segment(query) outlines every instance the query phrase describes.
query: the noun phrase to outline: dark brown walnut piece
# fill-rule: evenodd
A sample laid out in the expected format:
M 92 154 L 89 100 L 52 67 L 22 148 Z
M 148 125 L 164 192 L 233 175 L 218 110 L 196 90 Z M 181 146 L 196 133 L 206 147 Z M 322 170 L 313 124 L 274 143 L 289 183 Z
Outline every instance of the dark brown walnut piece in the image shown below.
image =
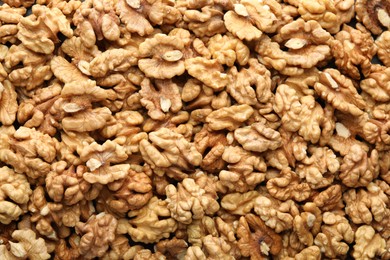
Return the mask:
M 355 7 L 356 15 L 357 19 L 363 23 L 367 29 L 369 29 L 373 34 L 377 35 L 385 30 L 390 28 L 390 2 L 387 0 L 357 0 L 355 3 Z

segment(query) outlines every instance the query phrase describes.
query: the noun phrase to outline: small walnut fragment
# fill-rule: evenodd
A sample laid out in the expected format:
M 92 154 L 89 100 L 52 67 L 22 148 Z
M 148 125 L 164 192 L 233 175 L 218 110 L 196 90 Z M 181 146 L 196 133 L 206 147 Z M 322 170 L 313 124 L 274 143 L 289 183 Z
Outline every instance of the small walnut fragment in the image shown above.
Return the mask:
M 133 218 L 129 220 L 127 219 L 120 219 L 118 222 L 118 227 L 116 232 L 120 234 L 129 234 L 133 240 L 133 241 L 147 243 L 153 243 L 157 242 L 163 238 L 168 238 L 172 232 L 176 231 L 177 225 L 176 221 L 172 218 L 170 218 L 171 213 L 167 207 L 167 202 L 161 200 L 156 197 L 152 197 L 149 201 L 147 205 L 142 208 L 138 210 L 129 211 L 128 216 Z
M 114 241 L 115 237 L 115 231 L 117 227 L 118 221 L 111 215 L 103 212 L 96 215 L 92 215 L 86 223 L 79 222 L 76 226 L 76 233 L 82 236 L 81 237 L 79 247 L 79 251 L 81 255 L 88 259 L 102 256 L 108 248 L 110 242 Z
M 254 111 L 253 108 L 248 105 L 244 104 L 245 105 L 232 105 L 234 106 L 219 109 L 212 112 L 207 116 L 206 121 L 211 130 L 219 130 L 226 129 L 232 131 L 238 128 L 240 124 L 244 122 L 250 118 Z
M 221 64 L 225 64 L 228 66 L 233 66 L 235 62 L 241 65 L 245 65 L 248 61 L 250 55 L 250 51 L 248 47 L 244 43 L 238 39 L 231 36 L 226 35 L 222 36 L 220 33 L 210 38 L 211 39 L 207 43 L 207 47 L 210 53 L 212 58 L 217 60 Z
M 241 215 L 245 215 L 249 213 L 255 207 L 255 203 L 256 199 L 261 195 L 256 191 L 249 191 L 245 193 L 231 193 L 224 196 L 221 201 L 221 207 L 227 211 L 231 214 Z
M 4 125 L 9 125 L 13 124 L 16 118 L 16 114 L 18 110 L 17 95 L 15 91 L 15 88 L 10 81 L 6 80 L 2 83 L 0 81 L 0 122 Z
M 378 45 L 378 50 L 377 54 L 380 60 L 382 61 L 385 66 L 389 67 L 390 65 L 390 57 L 389 59 L 390 51 L 390 31 L 384 31 L 380 36 L 376 38 L 375 43 L 377 47 Z
M 381 68 L 371 73 L 364 79 L 360 82 L 360 87 L 366 92 L 375 100 L 381 102 L 386 102 L 390 100 L 390 95 L 388 94 L 390 89 L 390 85 L 389 81 L 390 75 L 390 68 L 385 67 L 381 67 Z
M 239 238 L 238 245 L 243 256 L 259 259 L 262 259 L 267 256 L 273 255 L 277 255 L 280 251 L 282 247 L 282 241 L 281 237 L 270 228 L 266 226 L 262 220 L 258 217 L 252 214 L 248 214 L 240 218 L 239 223 L 237 229 L 237 235 Z
M 298 215 L 294 217 L 293 224 L 293 229 L 296 233 L 299 240 L 303 245 L 308 246 L 312 246 L 314 243 L 314 238 L 320 231 L 322 223 L 322 214 L 321 210 L 317 207 L 315 203 L 309 202 L 302 206 L 304 211 Z

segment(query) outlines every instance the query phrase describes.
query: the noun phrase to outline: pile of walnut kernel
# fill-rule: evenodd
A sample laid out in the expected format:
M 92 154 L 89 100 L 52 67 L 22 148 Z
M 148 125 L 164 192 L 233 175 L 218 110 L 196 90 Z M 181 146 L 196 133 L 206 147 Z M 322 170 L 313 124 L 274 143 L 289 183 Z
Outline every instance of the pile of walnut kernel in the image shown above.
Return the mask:
M 386 0 L 203 0 L 3 0 L 0 9 L 0 257 L 7 260 L 22 259 L 234 259 L 390 259 L 390 2 Z

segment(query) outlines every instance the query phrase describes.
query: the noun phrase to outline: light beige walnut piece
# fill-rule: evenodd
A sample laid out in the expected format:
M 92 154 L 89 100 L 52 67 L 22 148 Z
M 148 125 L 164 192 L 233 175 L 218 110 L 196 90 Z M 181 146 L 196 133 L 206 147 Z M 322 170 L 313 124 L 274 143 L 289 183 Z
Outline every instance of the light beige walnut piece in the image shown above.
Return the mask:
M 212 58 L 217 60 L 221 64 L 225 64 L 230 67 L 236 62 L 241 65 L 245 65 L 248 61 L 250 56 L 249 57 L 250 52 L 249 48 L 240 40 L 234 37 L 229 35 L 224 35 L 218 34 L 210 38 L 211 39 L 207 43 L 207 47 L 210 53 Z
M 371 35 L 361 24 L 357 24 L 355 29 L 345 24 L 342 30 L 335 35 L 335 40 L 331 42 L 332 53 L 335 59 L 335 62 L 339 70 L 353 79 L 357 80 L 361 79 L 360 72 L 366 77 L 370 74 L 372 65 L 371 61 L 373 57 L 377 52 L 377 48 Z
M 0 245 L 0 254 L 7 259 L 14 260 L 21 259 L 42 260 L 51 258 L 50 254 L 47 253 L 48 249 L 43 238 L 36 238 L 36 235 L 34 231 L 30 229 L 25 229 L 21 230 L 15 230 L 12 234 L 12 239 L 19 242 L 8 241 L 9 250 L 6 245 Z
M 263 221 L 258 217 L 253 214 L 248 214 L 240 218 L 239 223 L 237 229 L 237 235 L 239 238 L 238 245 L 243 256 L 250 257 L 254 259 L 262 259 L 265 257 L 273 255 L 277 255 L 280 251 L 282 247 L 282 240 L 279 234 L 275 233 L 275 231 L 265 225 Z
M 125 164 L 117 164 L 125 161 L 128 157 L 123 147 L 119 145 L 112 141 L 108 140 L 101 145 L 95 142 L 85 147 L 80 154 L 80 159 L 85 163 L 89 170 L 83 174 L 83 178 L 88 182 L 92 184 L 95 183 L 106 184 L 123 178 L 127 175 L 131 165 Z
M 314 238 L 320 231 L 321 226 L 322 222 L 322 214 L 321 210 L 317 207 L 315 203 L 309 202 L 302 206 L 303 210 L 299 215 L 294 217 L 293 224 L 293 229 L 301 243 L 306 246 L 312 246 L 314 243 Z
M 178 85 L 170 80 L 155 80 L 153 85 L 150 79 L 145 78 L 141 83 L 141 89 L 139 93 L 141 97 L 140 103 L 148 110 L 148 115 L 155 120 L 164 120 L 167 112 L 178 113 L 182 108 L 182 102 Z
M 239 128 L 234 131 L 234 137 L 237 141 L 237 142 L 241 144 L 245 150 L 256 152 L 264 152 L 268 150 L 274 150 L 280 147 L 282 143 L 280 133 L 276 131 L 271 128 L 266 127 L 263 123 L 253 123 L 249 127 L 245 127 Z
M 72 63 L 76 65 L 78 68 L 82 68 L 86 66 L 88 69 L 89 62 L 91 62 L 97 55 L 101 53 L 101 52 L 96 45 L 91 46 L 93 47 L 88 47 L 83 44 L 81 37 L 79 37 L 73 36 L 73 37 L 64 41 L 63 42 L 61 46 L 61 50 L 66 54 L 72 58 Z
M 4 68 L 8 71 L 10 71 L 8 78 L 13 84 L 13 85 L 23 87 L 27 90 L 31 90 L 36 88 L 43 83 L 51 78 L 53 74 L 50 69 L 50 65 L 49 61 L 52 55 L 43 55 L 39 53 L 34 52 L 29 49 L 23 44 L 18 45 L 12 45 L 9 49 L 4 58 Z M 23 63 L 23 67 L 18 67 L 19 63 Z
M 284 168 L 280 173 L 280 177 L 278 176 L 269 180 L 266 185 L 269 193 L 275 198 L 284 201 L 291 199 L 295 201 L 303 201 L 307 199 L 310 195 L 311 191 L 310 185 L 305 182 L 301 182 L 298 175 L 293 171 L 289 168 Z
M 154 243 L 164 238 L 168 238 L 173 231 L 174 233 L 177 227 L 177 223 L 174 219 L 170 217 L 171 213 L 167 207 L 167 202 L 159 199 L 156 197 L 152 197 L 149 201 L 147 205 L 142 208 L 138 210 L 129 211 L 128 216 L 132 219 L 120 219 L 118 222 L 118 227 L 116 232 L 119 234 L 129 234 L 133 241 L 137 242 L 150 243 Z
M 203 218 L 199 220 L 195 220 L 185 228 L 188 237 L 188 241 L 192 244 L 190 245 L 202 247 L 203 243 L 203 238 L 210 234 L 210 235 L 214 236 L 218 236 L 218 231 L 215 220 L 214 219 L 208 216 L 204 216 Z
M 375 231 L 372 227 L 367 225 L 363 225 L 358 228 L 355 233 L 355 242 L 354 249 L 352 255 L 355 259 L 372 259 L 378 256 L 383 256 L 386 251 L 386 243 L 384 239 L 380 235 L 375 233 Z
M 390 10 L 389 3 L 385 1 L 377 0 L 357 0 L 355 3 L 355 7 L 357 20 L 362 22 L 366 28 L 370 30 L 373 34 L 377 35 L 381 33 L 386 27 L 390 29 Z
M 252 210 L 255 206 L 256 199 L 260 196 L 259 192 L 255 191 L 247 191 L 249 192 L 241 193 L 230 193 L 224 196 L 221 201 L 221 207 L 227 211 L 231 214 L 240 215 L 245 215 L 252 211 Z
M 183 58 L 183 53 L 184 45 L 181 39 L 175 36 L 168 36 L 164 34 L 156 34 L 151 38 L 147 39 L 139 45 L 140 60 L 138 61 L 138 65 L 141 71 L 148 77 L 160 79 L 168 79 L 173 77 L 184 73 L 185 69 Z
M 3 224 L 8 224 L 12 221 L 15 220 L 22 214 L 32 192 L 32 191 L 25 175 L 16 172 L 6 166 L 0 167 L 0 222 Z
M 282 25 L 287 23 L 292 20 L 288 13 L 284 13 L 281 4 L 274 0 L 258 1 L 252 0 L 244 0 L 239 3 L 234 4 L 234 10 L 226 12 L 224 16 L 225 25 L 228 31 L 240 39 L 250 41 L 259 39 L 263 32 L 270 33 L 276 32 Z
M 107 251 L 110 242 L 114 241 L 115 237 L 115 234 L 118 222 L 112 215 L 103 212 L 96 215 L 92 215 L 86 223 L 79 222 L 76 226 L 76 233 L 81 236 L 79 247 L 79 251 L 82 256 L 88 259 L 91 259 L 96 257 L 100 257 Z
M 223 188 L 233 192 L 246 192 L 253 189 L 260 183 L 264 181 L 266 176 L 267 166 L 263 158 L 250 152 L 245 150 L 239 146 L 230 146 L 226 147 L 222 155 L 222 159 L 228 163 L 227 170 L 220 171 L 219 176 L 219 183 Z
M 390 57 L 389 59 L 390 51 L 390 31 L 384 31 L 380 36 L 376 38 L 375 43 L 377 47 L 378 45 L 378 50 L 377 54 L 380 60 L 382 61 L 385 66 L 389 67 L 390 65 Z
M 361 188 L 359 189 L 349 189 L 343 193 L 343 199 L 346 204 L 345 211 L 354 224 L 371 224 L 374 220 L 380 222 L 386 218 L 390 213 L 390 212 L 387 206 L 389 202 L 389 198 L 387 194 L 376 184 L 372 182 L 368 184 L 366 189 Z
M 335 126 L 333 122 L 326 117 L 327 110 L 322 108 L 320 104 L 316 102 L 314 97 L 310 95 L 299 95 L 295 89 L 285 84 L 282 84 L 277 87 L 273 107 L 275 111 L 281 118 L 282 125 L 285 130 L 292 132 L 298 131 L 298 133 L 305 141 L 309 141 L 313 144 L 319 142 L 321 138 L 324 138 L 331 134 Z
M 53 201 L 58 203 L 62 203 L 66 205 L 72 205 L 77 203 L 84 199 L 88 200 L 92 200 L 96 198 L 99 194 L 103 186 L 99 184 L 91 184 L 83 179 L 83 175 L 88 172 L 88 168 L 84 165 L 80 165 L 76 166 L 72 165 L 67 169 L 67 163 L 64 161 L 58 161 L 60 162 L 53 163 L 51 167 L 51 171 L 47 175 L 45 180 L 47 193 Z
M 244 122 L 250 118 L 254 111 L 253 108 L 248 105 L 244 104 L 245 105 L 234 105 L 216 110 L 212 112 L 207 116 L 206 121 L 210 129 L 215 131 L 225 129 L 232 131 L 236 129 Z
M 351 227 L 348 221 L 345 217 L 329 212 L 325 212 L 323 215 L 323 224 L 321 227 L 321 231 L 315 238 L 314 243 L 319 247 L 326 257 L 334 258 L 340 256 L 346 255 L 349 250 L 349 244 L 354 241 L 354 232 Z
M 10 81 L 6 80 L 1 83 L 0 81 L 0 122 L 4 125 L 9 125 L 13 124 L 16 118 L 16 114 L 18 110 L 17 95 L 16 91 L 15 93 L 15 88 Z
M 32 8 L 32 15 L 21 18 L 18 24 L 18 30 L 17 37 L 27 48 L 37 53 L 50 54 L 55 50 L 55 43 L 59 42 L 57 34 L 61 33 L 68 38 L 73 37 L 73 30 L 72 30 L 69 22 L 62 12 L 57 8 L 51 8 L 41 5 L 34 5 Z
M 199 166 L 202 160 L 202 155 L 197 151 L 193 144 L 189 142 L 180 134 L 166 128 L 161 128 L 157 131 L 149 133 L 149 138 L 152 143 L 144 139 L 140 143 L 140 151 L 144 160 L 154 167 L 162 167 L 164 168 L 172 166 L 176 166 L 185 169 L 189 169 L 193 166 Z M 164 150 L 161 152 L 158 150 L 160 149 Z
M 271 91 L 271 75 L 269 70 L 255 59 L 253 58 L 248 60 L 249 68 L 242 68 L 239 70 L 235 67 L 230 68 L 228 73 L 229 77 L 229 82 L 226 87 L 226 91 L 240 104 L 255 105 L 259 102 L 264 103 L 271 101 L 273 95 Z
M 315 20 L 320 23 L 323 28 L 332 34 L 336 33 L 340 30 L 340 26 L 345 23 L 347 23 L 353 18 L 354 14 L 354 0 L 316 0 L 312 1 L 308 0 L 301 0 L 297 1 L 286 1 L 298 7 L 298 11 L 302 18 L 306 21 L 311 20 Z
M 19 1 L 10 0 L 12 1 L 5 1 L 3 5 L 0 6 L 0 43 L 5 44 L 8 42 L 12 44 L 16 43 L 18 39 L 17 38 L 18 28 L 17 24 L 18 24 L 20 19 L 25 15 L 27 9 L 23 7 L 15 7 L 11 5 Z M 26 3 L 30 2 L 29 0 L 27 1 L 20 1 Z M 11 2 L 13 3 L 6 3 Z
M 390 100 L 390 95 L 388 94 L 390 89 L 390 85 L 389 81 L 390 77 L 390 68 L 385 67 L 381 67 L 380 69 L 373 72 L 368 75 L 365 79 L 361 80 L 360 85 L 361 88 L 366 92 L 375 100 L 381 102 L 386 102 Z
M 259 217 L 263 220 L 266 225 L 274 230 L 278 233 L 291 229 L 293 225 L 293 220 L 295 216 L 299 214 L 298 208 L 294 201 L 289 200 L 282 202 L 278 200 L 271 197 L 269 198 L 265 196 L 261 195 L 255 199 L 254 204 L 254 210 Z
M 42 5 L 46 5 L 51 8 L 53 8 L 55 7 L 61 10 L 62 13 L 70 20 L 76 10 L 81 6 L 82 2 L 83 1 L 77 0 L 69 0 L 65 1 L 61 0 L 36 0 L 35 3 L 38 4 Z M 28 1 L 23 1 L 26 2 L 30 2 Z
M 171 184 L 166 187 L 166 193 L 168 205 L 167 206 L 171 213 L 171 217 L 181 223 L 187 224 L 191 223 L 193 219 L 201 219 L 205 215 L 212 215 L 218 211 L 220 207 L 215 197 L 211 195 L 206 193 L 204 189 L 200 188 L 193 179 L 187 178 L 180 182 L 177 186 L 177 188 Z
M 308 152 L 312 156 L 308 156 L 298 163 L 295 170 L 301 179 L 305 179 L 312 189 L 323 188 L 329 186 L 333 182 L 335 175 L 338 171 L 340 167 L 340 164 L 336 156 L 332 150 L 327 147 L 308 146 Z
M 202 82 L 209 87 L 216 91 L 220 91 L 228 84 L 229 80 L 228 75 L 224 71 L 223 66 L 215 59 L 209 59 L 202 57 L 197 57 L 193 58 L 185 59 L 185 67 L 188 73 L 195 78 Z
M 19 127 L 16 131 L 13 130 L 11 135 L 7 136 L 0 133 L 0 139 L 5 138 L 1 143 L 0 150 L 0 160 L 13 167 L 16 172 L 25 174 L 32 179 L 36 179 L 40 177 L 44 177 L 50 170 L 50 165 L 54 160 L 56 156 L 56 150 L 58 146 L 58 142 L 55 138 L 51 138 L 49 135 L 41 133 L 33 128 Z
M 362 146 L 355 144 L 350 149 L 350 153 L 344 156 L 343 161 L 341 164 L 339 176 L 345 186 L 354 187 L 366 186 L 376 178 L 379 174 L 380 167 L 379 164 L 379 158 L 378 151 L 374 149 L 368 154 Z
M 338 184 L 335 184 L 328 187 L 324 190 L 318 193 L 313 195 L 313 201 L 315 204 L 317 206 L 323 211 L 338 210 L 336 209 L 344 208 L 344 205 L 342 201 L 342 186 Z
M 326 69 L 319 74 L 319 82 L 315 83 L 314 87 L 318 95 L 319 95 L 336 109 L 342 112 L 351 114 L 354 116 L 358 116 L 363 114 L 363 109 L 367 106 L 363 99 L 358 93 L 356 87 L 350 79 L 342 75 L 338 70 L 332 69 Z
M 306 22 L 302 19 L 299 19 L 283 26 L 274 38 L 276 42 L 272 40 L 264 34 L 255 47 L 256 52 L 259 53 L 258 60 L 266 66 L 273 68 L 286 75 L 299 75 L 303 73 L 305 69 L 309 69 L 315 66 L 319 63 L 331 57 L 331 50 L 329 46 L 332 37 L 329 32 L 328 32 L 321 27 L 319 23 L 313 20 Z M 279 44 L 284 46 L 288 49 L 286 51 L 282 50 Z
M 106 39 L 110 41 L 114 41 L 118 40 L 120 36 L 120 32 L 119 25 L 120 21 L 116 14 L 114 1 L 92 0 L 87 0 L 82 3 L 73 16 L 72 22 L 76 27 L 75 34 L 79 35 L 83 44 L 88 48 L 92 48 L 97 42 Z

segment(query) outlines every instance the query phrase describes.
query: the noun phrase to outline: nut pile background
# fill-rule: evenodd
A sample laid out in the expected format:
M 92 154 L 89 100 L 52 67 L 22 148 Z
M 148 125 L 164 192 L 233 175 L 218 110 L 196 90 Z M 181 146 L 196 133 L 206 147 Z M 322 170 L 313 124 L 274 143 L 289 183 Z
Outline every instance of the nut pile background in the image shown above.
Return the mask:
M 0 7 L 0 257 L 6 259 L 189 259 L 344 259 L 349 256 L 358 259 L 390 258 L 390 62 L 390 2 L 374 0 L 115 0 L 40 0 L 34 1 L 6 0 Z

